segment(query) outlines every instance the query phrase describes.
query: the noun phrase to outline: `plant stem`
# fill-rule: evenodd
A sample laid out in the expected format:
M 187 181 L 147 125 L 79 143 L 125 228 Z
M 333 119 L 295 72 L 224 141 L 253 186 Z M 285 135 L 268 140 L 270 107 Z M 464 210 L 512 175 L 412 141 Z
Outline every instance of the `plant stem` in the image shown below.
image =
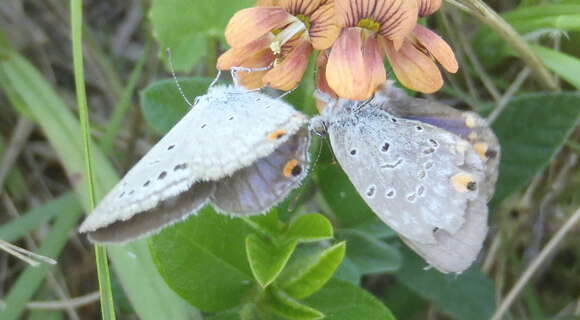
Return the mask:
M 558 244 L 562 241 L 565 236 L 580 220 L 580 208 L 578 208 L 546 245 L 535 259 L 531 263 L 504 299 L 496 311 L 491 319 L 494 320 L 500 320 L 507 311 L 517 297 L 528 283 L 533 275 L 550 255 L 554 253 Z
M 87 186 L 88 198 L 89 201 L 88 206 L 91 211 L 95 205 L 93 162 L 92 161 L 90 143 L 90 128 L 84 76 L 82 37 L 82 11 L 83 5 L 82 0 L 71 0 L 70 4 L 71 22 L 71 33 L 75 82 L 77 101 L 82 134 L 85 165 L 85 173 L 84 175 Z M 115 311 L 113 301 L 107 257 L 105 248 L 95 244 L 95 251 L 100 293 L 101 297 L 101 310 L 103 319 L 115 319 Z
M 511 25 L 507 22 L 484 2 L 480 0 L 464 0 L 460 2 L 456 0 L 447 0 L 447 2 L 459 8 L 468 12 L 478 18 L 490 27 L 514 49 L 522 60 L 532 69 L 543 86 L 547 89 L 553 91 L 560 91 L 556 81 L 542 62 L 534 53 L 524 39 L 515 31 Z

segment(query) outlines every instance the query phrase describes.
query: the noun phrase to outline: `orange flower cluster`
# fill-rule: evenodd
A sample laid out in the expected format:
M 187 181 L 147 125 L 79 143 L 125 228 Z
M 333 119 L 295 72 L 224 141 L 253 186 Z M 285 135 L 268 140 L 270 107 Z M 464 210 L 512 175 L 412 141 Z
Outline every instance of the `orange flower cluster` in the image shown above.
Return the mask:
M 255 7 L 241 10 L 232 17 L 225 31 L 225 37 L 231 48 L 218 59 L 217 69 L 224 70 L 240 67 L 265 70 L 239 73 L 241 84 L 248 88 L 259 88 L 267 85 L 282 90 L 290 90 L 297 86 L 307 68 L 309 55 L 315 50 L 320 51 L 317 61 L 318 70 L 317 85 L 320 90 L 348 99 L 363 100 L 371 97 L 377 87 L 386 81 L 386 73 L 382 59 L 386 56 L 400 82 L 409 89 L 427 93 L 435 92 L 443 86 L 443 79 L 436 62 L 449 72 L 456 72 L 458 67 L 453 51 L 445 41 L 434 32 L 416 23 L 417 19 L 431 14 L 439 9 L 442 0 L 258 0 Z

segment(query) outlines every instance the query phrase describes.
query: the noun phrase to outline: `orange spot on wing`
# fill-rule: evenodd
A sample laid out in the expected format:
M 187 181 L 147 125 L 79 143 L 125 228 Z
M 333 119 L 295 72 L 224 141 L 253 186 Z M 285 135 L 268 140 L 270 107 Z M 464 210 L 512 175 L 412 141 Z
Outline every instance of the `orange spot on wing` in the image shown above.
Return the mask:
M 489 147 L 487 143 L 481 142 L 479 142 L 474 144 L 474 149 L 481 159 L 485 160 L 487 159 L 487 155 L 486 154 L 488 150 Z
M 285 135 L 286 131 L 282 129 L 279 129 L 275 131 L 268 134 L 267 137 L 267 138 L 271 140 L 275 140 L 279 139 L 283 136 Z
M 294 168 L 298 165 L 298 160 L 294 159 L 291 159 L 293 160 L 288 161 L 284 167 L 283 170 L 283 175 L 288 178 L 291 176 L 292 176 L 292 172 Z
M 465 192 L 469 190 L 473 190 L 474 186 L 474 180 L 472 175 L 468 173 L 464 172 L 461 172 L 454 175 L 450 178 L 452 184 L 456 191 L 461 193 Z
M 465 125 L 469 128 L 474 128 L 476 125 L 476 118 L 472 115 L 467 113 L 465 121 Z

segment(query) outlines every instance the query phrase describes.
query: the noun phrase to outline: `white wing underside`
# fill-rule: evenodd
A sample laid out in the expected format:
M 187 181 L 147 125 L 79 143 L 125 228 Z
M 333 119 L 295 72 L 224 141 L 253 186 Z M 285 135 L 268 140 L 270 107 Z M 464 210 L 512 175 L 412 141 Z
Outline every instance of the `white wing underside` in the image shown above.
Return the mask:
M 345 113 L 329 129 L 331 144 L 339 162 L 362 197 L 383 222 L 387 224 L 408 241 L 423 245 L 442 245 L 441 237 L 436 234 L 443 232 L 451 236 L 460 235 L 466 224 L 469 203 L 478 198 L 479 190 L 460 192 L 454 188 L 450 178 L 457 173 L 466 172 L 470 174 L 478 186 L 483 177 L 483 164 L 473 149 L 460 138 L 436 127 L 416 121 L 396 118 L 381 110 L 371 107 L 362 109 L 358 116 L 365 119 L 359 122 L 353 113 Z M 483 216 L 483 225 L 486 229 L 487 210 L 477 213 Z M 389 146 L 386 152 L 382 151 L 386 142 Z M 355 155 L 350 154 L 356 148 Z
M 107 195 L 81 225 L 80 232 L 89 232 L 108 225 L 116 221 L 125 221 L 138 213 L 154 208 L 159 202 L 188 190 L 194 183 L 202 181 L 214 181 L 232 174 L 237 170 L 248 166 L 256 160 L 269 154 L 286 141 L 307 121 L 306 117 L 281 100 L 275 99 L 260 93 L 233 87 L 213 87 L 206 96 L 200 97 L 199 102 L 137 163 Z M 268 135 L 276 131 L 284 133 L 277 139 L 267 138 Z
M 481 197 L 469 203 L 465 217 L 465 223 L 456 233 L 451 234 L 443 230 L 439 230 L 435 232 L 436 244 L 424 244 L 401 237 L 404 242 L 424 258 L 428 263 L 444 273 L 461 273 L 471 265 L 477 258 L 488 231 L 487 223 L 488 211 L 485 198 Z

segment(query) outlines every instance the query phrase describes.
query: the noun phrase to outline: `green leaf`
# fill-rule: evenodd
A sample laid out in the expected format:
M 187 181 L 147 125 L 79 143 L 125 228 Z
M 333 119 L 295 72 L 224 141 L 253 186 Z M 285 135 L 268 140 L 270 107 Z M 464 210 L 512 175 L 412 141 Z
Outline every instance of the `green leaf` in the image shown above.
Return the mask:
M 267 214 L 263 215 L 258 215 L 250 217 L 245 221 L 250 224 L 253 228 L 267 235 L 274 237 L 279 236 L 282 225 L 278 217 L 278 211 L 276 208 L 272 208 Z
M 319 179 L 319 187 L 326 201 L 336 216 L 338 220 L 340 227 L 356 229 L 360 228 L 366 232 L 371 230 L 368 226 L 374 226 L 372 229 L 376 236 L 383 236 L 392 231 L 383 223 L 375 215 L 360 196 L 348 178 L 339 165 L 333 162 L 331 157 L 326 151 L 320 159 L 317 171 L 317 175 Z
M 173 127 L 185 114 L 190 108 L 182 96 L 174 80 L 172 79 L 166 79 L 151 84 L 140 92 L 140 105 L 146 122 L 156 133 L 163 134 Z M 178 82 L 183 89 L 184 94 L 192 103 L 195 97 L 205 94 L 212 79 L 199 77 L 191 78 L 178 78 Z
M 149 243 L 152 255 L 160 273 L 170 287 L 189 303 L 203 311 L 211 312 L 222 311 L 241 304 L 244 297 L 252 287 L 253 281 L 252 274 L 245 255 L 245 237 L 253 231 L 240 219 L 235 219 L 215 213 L 210 207 L 205 207 L 198 215 L 188 218 L 185 222 L 176 224 L 164 230 L 160 233 L 150 238 Z
M 360 272 L 364 274 L 391 272 L 397 271 L 401 266 L 402 262 L 402 258 L 398 250 L 382 241 L 376 239 L 356 230 L 339 230 L 337 233 L 337 239 L 347 240 L 347 255 L 355 264 Z
M 384 294 L 382 300 L 399 319 L 419 319 L 423 318 L 426 310 L 429 310 L 430 306 L 429 302 L 419 295 L 414 291 L 400 282 L 401 281 L 393 281 L 395 282 L 389 285 L 388 290 L 384 290 Z
M 255 1 L 249 0 L 220 0 L 219 4 L 214 1 L 166 0 L 153 0 L 149 14 L 152 23 L 154 36 L 159 42 L 159 48 L 171 48 L 173 61 L 176 70 L 183 71 L 189 71 L 194 64 L 205 54 L 213 54 L 208 46 L 209 38 L 221 38 L 227 23 L 236 11 L 253 5 Z
M 404 258 L 404 263 L 399 272 L 395 275 L 398 281 L 432 302 L 437 308 L 457 319 L 474 320 L 490 318 L 495 309 L 495 303 L 494 290 L 491 281 L 480 272 L 477 268 L 473 267 L 469 269 L 460 275 L 450 274 L 443 274 L 433 269 L 425 270 L 426 262 L 409 249 L 406 248 L 402 250 Z
M 395 318 L 389 309 L 372 295 L 359 287 L 350 283 L 340 280 L 332 279 L 319 291 L 305 300 L 309 305 L 321 311 L 325 314 L 324 320 L 394 320 Z
M 290 222 L 287 231 L 283 234 L 283 238 L 299 240 L 301 242 L 312 242 L 333 238 L 333 230 L 332 225 L 327 218 L 320 214 L 312 213 L 314 214 L 309 214 L 303 215 Z
M 332 276 L 344 258 L 346 247 L 344 241 L 326 249 L 311 259 L 310 264 L 288 277 L 280 283 L 280 287 L 289 295 L 297 299 L 301 299 L 310 296 L 321 288 Z
M 520 33 L 527 33 L 535 30 L 544 29 L 556 29 L 564 31 L 574 31 L 580 30 L 580 5 L 550 4 L 545 4 L 541 5 L 536 5 L 532 7 L 525 7 L 510 11 L 501 15 Z
M 342 280 L 350 283 L 355 285 L 359 285 L 362 274 L 354 262 L 349 258 L 345 257 L 336 272 L 334 278 Z
M 265 302 L 268 308 L 272 310 L 276 314 L 287 319 L 298 320 L 312 320 L 324 318 L 324 314 L 315 309 L 308 306 L 294 299 L 281 290 L 274 288 L 268 288 L 266 295 Z
M 62 212 L 81 210 L 81 207 L 73 193 L 68 193 L 33 209 L 19 217 L 11 220 L 8 222 L 0 226 L 0 239 L 4 240 L 8 242 L 13 242 L 26 235 Z
M 232 311 L 227 311 L 215 314 L 213 314 L 210 316 L 204 318 L 204 319 L 209 320 L 242 320 L 241 316 L 240 318 L 239 310 L 236 310 Z
M 519 8 L 502 14 L 502 16 L 518 33 L 523 34 L 535 33 L 537 37 L 540 33 L 549 34 L 556 30 L 563 32 L 576 31 L 580 30 L 580 5 L 552 4 L 543 4 L 530 7 Z M 505 58 L 516 53 L 499 36 L 488 27 L 483 27 L 478 30 L 473 41 L 475 51 L 487 67 L 491 68 L 498 65 L 503 62 Z
M 378 218 L 369 218 L 371 219 L 364 220 L 351 228 L 365 234 L 371 237 L 379 239 L 389 239 L 397 237 L 397 233 L 388 226 Z
M 573 85 L 578 89 L 580 89 L 580 59 L 552 49 L 536 45 L 530 45 L 533 51 L 548 68 Z M 580 24 L 580 14 L 576 19 Z
M 254 277 L 262 287 L 266 287 L 276 279 L 287 263 L 295 248 L 297 243 L 296 240 L 285 242 L 283 244 L 277 245 L 270 241 L 266 241 L 256 234 L 251 234 L 246 237 L 246 251 L 249 263 Z
M 560 149 L 577 124 L 580 112 L 580 93 L 540 93 L 521 96 L 512 100 L 507 107 L 494 123 L 493 128 L 500 141 L 502 153 L 501 155 L 500 172 L 493 203 L 498 203 L 512 193 L 518 191 L 530 182 L 534 176 L 545 168 L 553 157 Z
M 580 5 L 575 5 L 559 4 L 555 3 L 551 4 L 547 3 L 545 4 L 537 5 L 526 7 L 522 7 L 502 14 L 502 17 L 510 21 L 510 22 L 525 21 L 544 18 L 549 16 L 552 17 L 559 17 L 567 15 L 580 15 Z

